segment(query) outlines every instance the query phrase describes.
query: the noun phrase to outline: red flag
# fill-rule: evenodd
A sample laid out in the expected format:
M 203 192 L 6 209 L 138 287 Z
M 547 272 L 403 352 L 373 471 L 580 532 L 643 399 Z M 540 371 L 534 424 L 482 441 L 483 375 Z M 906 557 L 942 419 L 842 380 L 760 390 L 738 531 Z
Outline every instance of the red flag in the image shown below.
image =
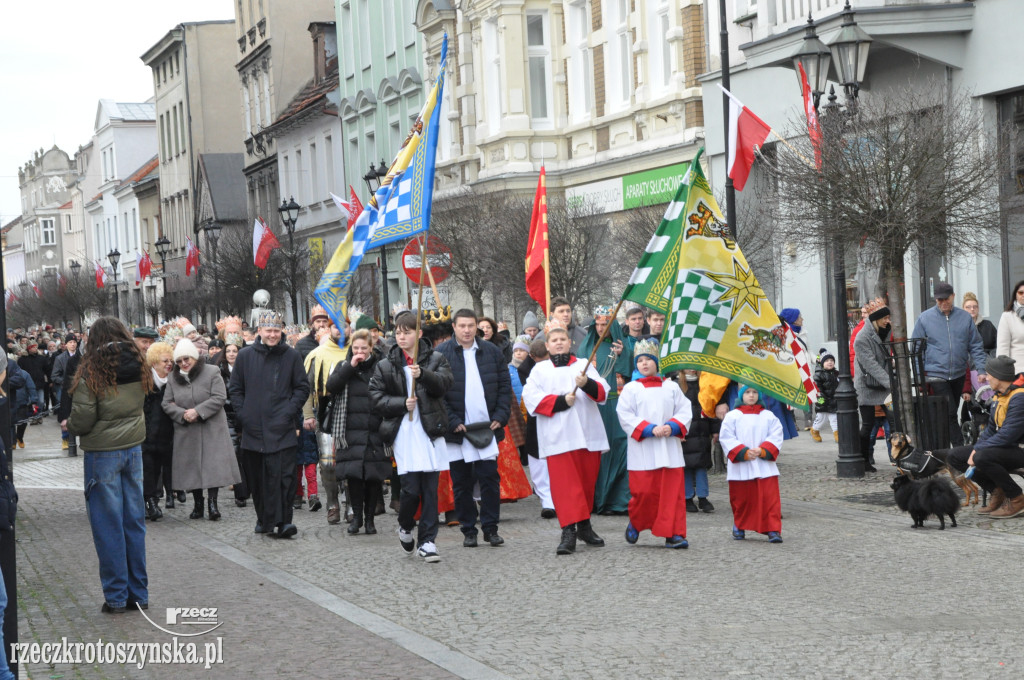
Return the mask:
M 33 280 L 29 280 L 29 282 L 37 298 L 38 297 L 42 297 L 39 289 L 37 285 Z
M 10 309 L 13 303 L 19 300 L 12 290 L 9 289 L 5 291 L 5 303 L 6 309 Z
M 200 252 L 199 250 L 189 237 L 186 237 L 186 249 L 185 268 L 186 276 L 190 276 L 193 271 L 197 271 L 200 265 Z
M 348 218 L 347 229 L 351 230 L 359 216 L 362 212 L 364 208 L 353 187 L 350 184 L 349 220 Z
M 59 293 L 63 295 L 66 292 L 67 280 L 59 270 L 57 276 L 58 289 Z
M 140 266 L 141 272 L 143 276 L 151 276 L 152 266 L 152 261 L 148 251 L 143 255 Z
M 104 288 L 107 280 L 107 274 L 104 268 L 100 265 L 99 261 L 95 261 L 95 270 L 96 288 Z
M 548 233 L 548 221 L 546 199 L 546 173 L 542 165 L 535 195 L 525 264 L 526 270 L 526 290 L 530 297 L 541 306 L 545 319 L 549 313 L 550 297 L 550 283 Z
M 733 180 L 736 191 L 742 191 L 754 161 L 756 148 L 762 146 L 772 129 L 737 99 L 728 90 L 722 89 L 730 99 L 728 176 Z
M 257 217 L 254 222 L 253 241 L 253 254 L 255 266 L 261 269 L 265 269 L 267 263 L 272 250 L 276 248 L 281 248 L 279 241 L 273 233 L 267 226 L 261 217 Z
M 136 250 L 136 255 L 135 268 L 136 272 L 135 285 L 140 285 L 143 280 L 145 275 L 142 270 L 142 257 L 140 253 Z
M 811 140 L 814 151 L 816 167 L 820 170 L 822 163 L 821 155 L 822 137 L 818 116 L 814 106 L 812 93 L 803 65 L 798 63 L 798 67 L 802 86 L 804 108 L 808 124 L 809 135 Z

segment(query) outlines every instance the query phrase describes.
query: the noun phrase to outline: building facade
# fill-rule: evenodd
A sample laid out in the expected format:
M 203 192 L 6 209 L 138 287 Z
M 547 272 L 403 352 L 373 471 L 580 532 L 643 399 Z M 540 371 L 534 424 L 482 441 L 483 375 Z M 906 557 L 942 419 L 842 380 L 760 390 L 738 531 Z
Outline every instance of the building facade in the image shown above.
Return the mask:
M 1024 23 L 1024 7 L 1012 0 L 919 3 L 908 0 L 862 0 L 852 4 L 857 25 L 873 39 L 860 98 L 897 94 L 910 83 L 932 80 L 969 91 L 993 131 L 1005 124 L 1013 129 L 1012 165 L 1006 176 L 1015 179 L 992 191 L 1001 193 L 1002 228 L 988 252 L 910 252 L 905 260 L 906 304 L 910 326 L 921 311 L 931 306 L 930 291 L 936 281 L 948 280 L 959 294 L 971 290 L 978 295 L 982 317 L 995 318 L 1008 300 L 1010 283 L 1024 279 L 1024 183 L 1018 180 L 1024 173 L 1024 72 L 1007 66 L 1024 60 L 1024 47 L 1014 29 Z M 791 59 L 803 41 L 810 11 L 815 32 L 828 45 L 839 31 L 844 0 L 742 0 L 726 5 L 732 92 L 771 126 L 784 134 L 798 126 L 802 103 Z M 806 335 L 815 347 L 836 337 L 831 305 L 833 284 L 822 252 L 811 252 L 797 244 L 779 243 L 777 263 L 782 275 L 773 300 L 776 308 L 797 307 L 804 311 Z M 702 79 L 712 186 L 724 187 L 725 174 L 722 96 L 714 84 L 721 81 L 718 5 L 707 4 L 709 73 Z M 855 317 L 860 303 L 871 296 L 850 257 L 846 268 L 849 317 Z M 764 176 L 755 161 L 751 181 Z M 745 196 L 737 196 L 742 216 Z M 832 83 L 842 93 L 833 69 Z
M 181 23 L 174 27 L 140 57 L 152 71 L 157 122 L 161 224 L 153 232 L 153 240 L 145 244 L 155 259 L 152 243 L 162 235 L 170 241 L 164 282 L 168 293 L 176 293 L 183 301 L 195 284 L 195 278 L 185 276 L 186 237 L 199 244 L 202 225 L 198 218 L 197 196 L 199 183 L 198 158 L 203 153 L 240 153 L 243 148 L 243 129 L 238 114 L 238 101 L 234 91 L 238 76 L 234 70 L 236 29 L 234 20 Z
M 65 225 L 61 223 L 60 207 L 70 199 L 69 186 L 75 179 L 74 167 L 71 159 L 66 152 L 54 146 L 48 152 L 41 149 L 33 154 L 33 158 L 20 169 L 18 174 L 22 208 L 22 223 L 26 276 L 31 280 L 40 280 L 43 276 L 55 274 L 61 267 L 64 260 L 63 252 L 63 237 Z

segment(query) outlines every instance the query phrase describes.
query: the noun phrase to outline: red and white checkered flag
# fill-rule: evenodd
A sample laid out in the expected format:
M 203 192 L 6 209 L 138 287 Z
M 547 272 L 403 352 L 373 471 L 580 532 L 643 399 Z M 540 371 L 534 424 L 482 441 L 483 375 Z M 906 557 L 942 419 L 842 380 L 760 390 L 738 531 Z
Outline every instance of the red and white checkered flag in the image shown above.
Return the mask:
M 780 319 L 782 325 L 785 330 L 785 344 L 789 349 L 793 356 L 797 367 L 799 371 L 801 380 L 807 393 L 810 404 L 816 404 L 818 397 L 818 392 L 812 377 L 813 371 L 807 354 L 802 344 L 797 338 L 791 327 L 785 321 Z

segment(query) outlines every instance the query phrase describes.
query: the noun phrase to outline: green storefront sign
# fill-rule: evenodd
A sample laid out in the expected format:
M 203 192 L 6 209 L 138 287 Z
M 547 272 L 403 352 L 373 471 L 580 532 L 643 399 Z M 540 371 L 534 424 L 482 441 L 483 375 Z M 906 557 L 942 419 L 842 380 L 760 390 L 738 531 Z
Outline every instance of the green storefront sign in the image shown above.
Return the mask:
M 689 166 L 688 162 L 673 165 L 633 174 L 627 175 L 622 178 L 623 186 L 623 206 L 626 210 L 641 206 L 665 203 L 671 201 L 682 180 Z

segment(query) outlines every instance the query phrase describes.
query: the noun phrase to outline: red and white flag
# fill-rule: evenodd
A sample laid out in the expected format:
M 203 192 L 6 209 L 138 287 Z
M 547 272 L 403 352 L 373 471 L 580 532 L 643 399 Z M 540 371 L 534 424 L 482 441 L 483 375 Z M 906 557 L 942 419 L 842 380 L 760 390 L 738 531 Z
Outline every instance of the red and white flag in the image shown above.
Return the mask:
M 809 134 L 814 151 L 816 167 L 821 170 L 821 157 L 822 135 L 816 109 L 814 108 L 813 97 L 809 83 L 804 69 L 802 64 L 798 64 L 799 73 L 802 87 L 804 109 L 807 119 Z
M 200 252 L 196 245 L 192 242 L 190 238 L 186 236 L 186 247 L 185 270 L 186 276 L 190 276 L 193 271 L 197 271 L 200 265 Z
M 57 273 L 57 278 L 58 290 L 60 294 L 64 294 L 66 292 L 67 280 L 59 270 Z
M 107 275 L 106 271 L 97 260 L 95 263 L 95 272 L 96 288 L 104 288 L 107 280 Z
M 29 280 L 29 283 L 34 292 L 37 298 L 38 297 L 42 297 L 39 289 L 37 285 L 33 280 Z
M 771 128 L 737 99 L 727 90 L 718 85 L 730 99 L 728 176 L 732 179 L 736 191 L 742 191 L 749 174 L 755 158 L 755 149 L 761 146 L 771 132 Z
M 5 305 L 6 309 L 10 309 L 13 303 L 19 300 L 12 290 L 8 289 L 5 292 Z
M 254 221 L 253 234 L 253 256 L 255 266 L 261 269 L 265 269 L 271 253 L 273 249 L 281 248 L 279 241 L 260 216 Z
M 145 263 L 145 258 L 136 250 L 136 259 L 135 274 L 136 272 L 135 283 L 137 286 L 141 284 L 144 279 L 148 274 L 147 267 Z
M 791 326 L 783 320 L 779 319 L 785 331 L 785 338 L 784 343 L 794 357 L 794 361 L 799 371 L 801 380 L 811 405 L 817 403 L 818 391 L 812 377 L 812 371 L 808 355 L 803 346 L 796 336 Z
M 351 230 L 364 208 L 354 190 L 350 184 L 350 201 L 345 201 L 332 193 L 330 194 L 335 204 L 342 212 L 348 216 L 347 221 L 347 230 Z

